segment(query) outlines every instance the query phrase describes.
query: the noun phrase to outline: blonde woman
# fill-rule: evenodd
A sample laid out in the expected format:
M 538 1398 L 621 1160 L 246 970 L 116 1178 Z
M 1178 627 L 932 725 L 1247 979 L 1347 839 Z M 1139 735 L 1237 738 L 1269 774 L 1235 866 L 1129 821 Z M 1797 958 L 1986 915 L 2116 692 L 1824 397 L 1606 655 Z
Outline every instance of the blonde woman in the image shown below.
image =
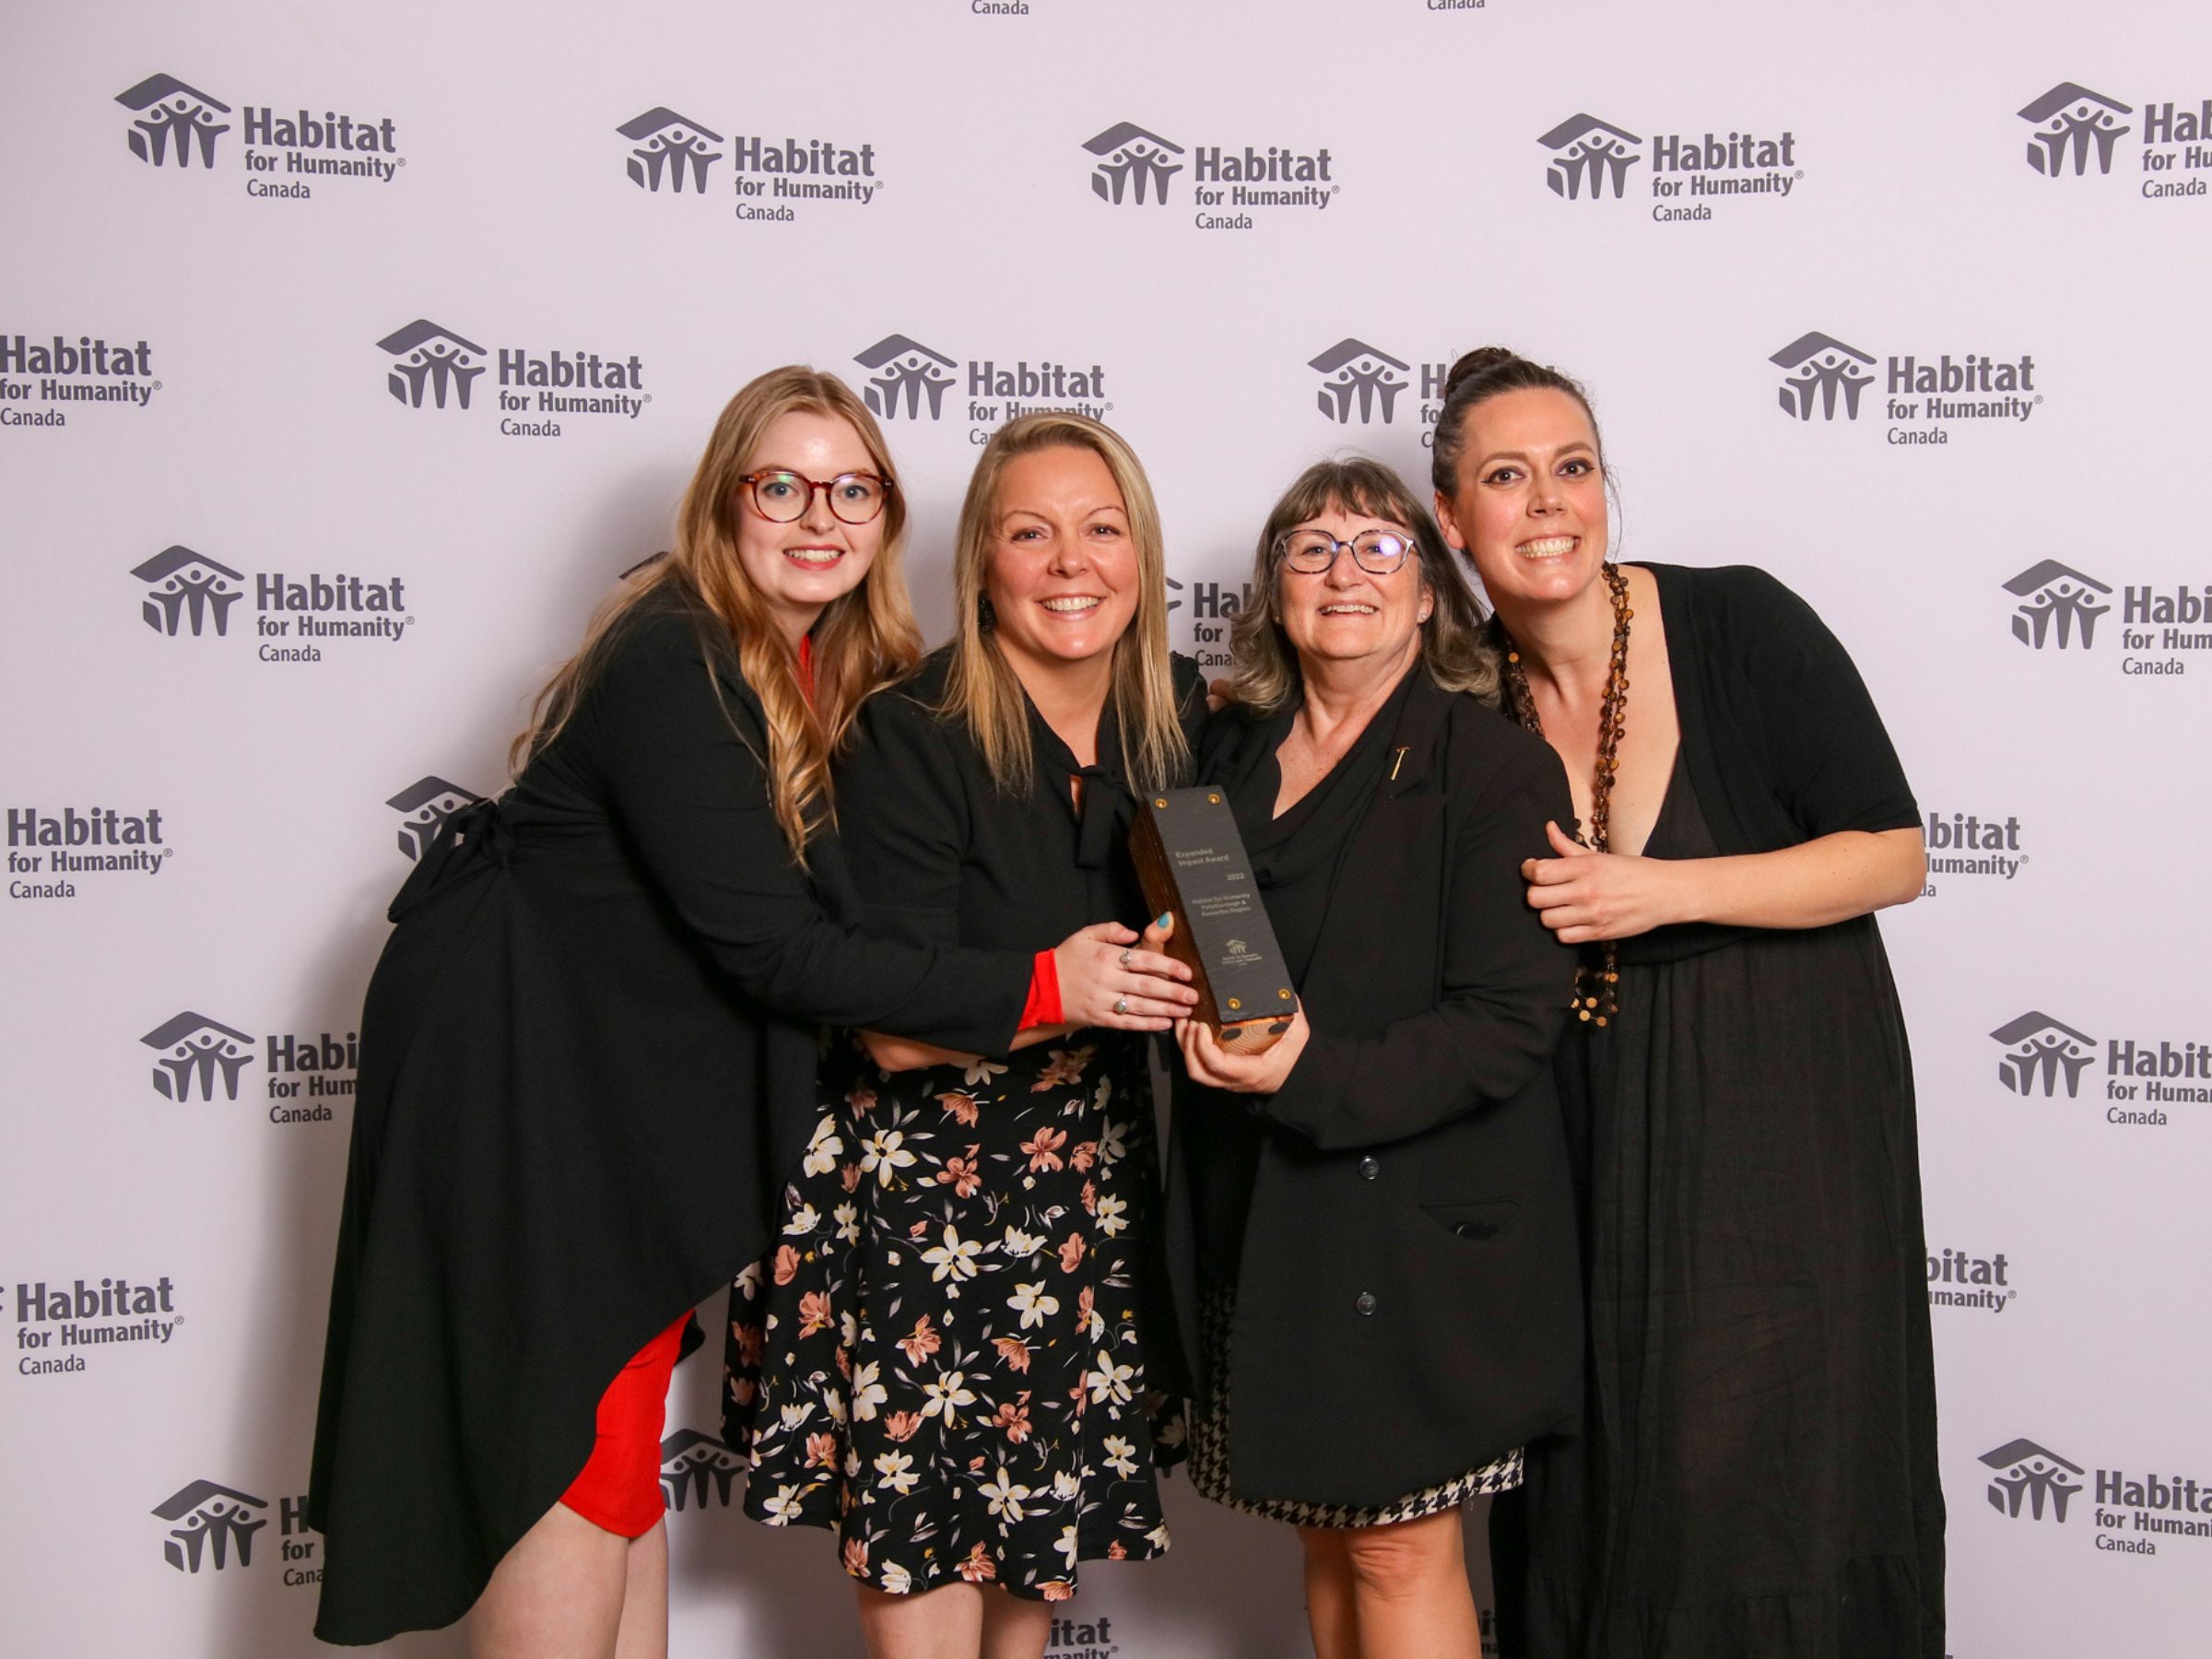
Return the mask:
M 1048 1604 L 1074 1594 L 1079 1560 L 1151 1557 L 1167 1543 L 1152 1475 L 1148 1345 L 1170 1335 L 1147 1269 L 1158 1180 L 1144 1045 L 1067 1006 L 1056 1030 L 953 1052 L 870 1037 L 871 1056 L 828 1088 L 806 1175 L 786 1197 L 781 1245 L 766 1277 L 747 1282 L 733 1313 L 731 1432 L 756 1458 L 746 1506 L 757 1519 L 837 1527 L 871 1653 L 884 1657 L 1034 1659 L 1049 1633 Z M 1133 793 L 1176 783 L 1187 771 L 1186 725 L 1205 712 L 1196 667 L 1167 652 L 1165 576 L 1158 513 L 1137 460 L 1112 430 L 1074 415 L 1037 415 L 1009 423 L 985 446 L 965 499 L 956 549 L 958 631 L 910 680 L 869 702 L 840 778 L 844 842 L 871 925 L 918 946 L 1026 951 L 1065 931 L 1064 917 L 1145 918 L 1125 845 Z
M 690 1309 L 762 1249 L 776 1174 L 802 1156 L 813 1102 L 816 1019 L 869 1024 L 978 1048 L 1008 1045 L 1035 971 L 1030 951 L 963 951 L 866 939 L 823 912 L 841 902 L 829 769 L 864 694 L 913 662 L 917 639 L 899 564 L 903 500 L 877 423 L 840 381 L 794 367 L 762 375 L 725 407 L 680 509 L 676 549 L 618 594 L 539 699 L 510 793 L 450 818 L 391 909 L 397 924 L 370 988 L 308 1512 L 328 1541 L 317 1634 L 357 1644 L 471 1615 L 471 1651 L 481 1659 L 635 1659 L 665 1652 L 665 1565 L 657 1472 L 663 1398 Z M 1077 929 L 1052 956 L 1063 1004 L 1088 1020 L 1154 1030 L 1179 993 L 1126 927 Z

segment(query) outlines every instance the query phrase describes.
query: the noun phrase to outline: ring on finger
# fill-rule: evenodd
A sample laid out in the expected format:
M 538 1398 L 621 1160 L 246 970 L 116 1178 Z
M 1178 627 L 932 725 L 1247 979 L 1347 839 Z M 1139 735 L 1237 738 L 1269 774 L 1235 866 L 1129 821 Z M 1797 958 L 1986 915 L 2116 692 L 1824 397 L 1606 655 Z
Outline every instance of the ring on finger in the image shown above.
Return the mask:
M 1132 949 L 1125 947 L 1119 952 L 1119 965 L 1125 970 L 1131 966 Z
M 1129 1005 L 1128 998 L 1124 995 L 1117 998 L 1112 1006 L 1112 1012 L 1118 1016 L 1125 1016 L 1129 1011 Z

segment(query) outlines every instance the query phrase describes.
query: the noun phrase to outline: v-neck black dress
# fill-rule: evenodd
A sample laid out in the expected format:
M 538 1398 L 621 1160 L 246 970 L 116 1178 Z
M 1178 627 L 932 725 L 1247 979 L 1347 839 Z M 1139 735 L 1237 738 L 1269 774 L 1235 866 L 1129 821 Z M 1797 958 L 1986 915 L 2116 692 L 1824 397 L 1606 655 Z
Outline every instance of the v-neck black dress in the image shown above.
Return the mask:
M 732 1444 L 750 1448 L 747 1512 L 769 1524 L 835 1527 L 849 1575 L 894 1594 L 966 1579 L 1046 1601 L 1073 1595 L 1080 1559 L 1149 1558 L 1168 1543 L 1152 1470 L 1156 1433 L 1174 1442 L 1181 1425 L 1154 1424 L 1146 1398 L 1173 1327 L 1156 1284 L 1157 1137 L 1143 1037 L 1089 1028 L 1012 1053 L 892 1074 L 847 1053 L 825 1065 L 819 1119 L 803 1172 L 785 1197 L 781 1241 L 769 1264 L 739 1283 L 733 1306 L 727 1411 Z M 871 701 L 839 781 L 843 844 L 874 929 L 901 939 L 1035 951 L 1100 920 L 1142 925 L 1146 906 L 1125 845 L 1135 803 L 1120 766 L 1120 730 L 1110 707 L 1096 735 L 1097 764 L 1084 767 L 1031 707 L 1034 774 L 1027 791 L 1001 791 L 962 724 L 937 715 L 947 656 L 938 652 L 911 682 Z M 1178 662 L 1177 686 L 1194 722 L 1205 705 L 1194 665 Z
M 1674 926 L 1620 943 L 1618 1016 L 1605 1030 L 1571 1027 L 1559 1054 L 1561 1090 L 1583 1177 L 1590 1351 L 1581 1432 L 1529 1447 L 1526 1632 L 1512 1609 L 1515 1574 L 1501 1559 L 1501 1636 L 1512 1659 L 1915 1659 L 1943 1654 L 1943 1504 L 1935 1465 L 1935 1399 L 1911 1070 L 1901 1011 L 1874 917 L 1803 930 Z M 1644 855 L 1692 859 L 1761 849 L 1740 830 L 1756 808 L 1794 816 L 1799 840 L 1835 830 L 1906 828 L 1919 821 L 1900 769 L 1849 660 L 1810 611 L 1760 571 L 1657 568 L 1684 742 Z M 1704 763 L 1721 743 L 1767 730 L 1717 770 Z

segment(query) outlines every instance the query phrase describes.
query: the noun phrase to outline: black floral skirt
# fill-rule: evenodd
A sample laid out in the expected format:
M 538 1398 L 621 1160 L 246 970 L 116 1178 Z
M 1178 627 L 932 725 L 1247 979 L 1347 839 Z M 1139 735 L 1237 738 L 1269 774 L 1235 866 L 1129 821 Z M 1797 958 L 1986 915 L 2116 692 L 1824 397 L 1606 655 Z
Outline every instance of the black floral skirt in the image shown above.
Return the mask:
M 885 1075 L 861 1058 L 825 1066 L 825 1106 L 801 1174 L 787 1190 L 774 1254 L 738 1280 L 732 1305 L 725 1406 L 730 1444 L 751 1458 L 746 1512 L 767 1524 L 836 1527 L 849 1574 L 890 1594 L 924 1591 L 955 1577 L 1050 1601 L 1073 1595 L 1079 1559 L 1147 1558 L 1168 1547 L 1152 1465 L 1181 1435 L 1149 1400 L 1136 1306 L 1159 1178 L 1149 1086 L 1140 1041 L 1090 1030 L 1003 1058 Z

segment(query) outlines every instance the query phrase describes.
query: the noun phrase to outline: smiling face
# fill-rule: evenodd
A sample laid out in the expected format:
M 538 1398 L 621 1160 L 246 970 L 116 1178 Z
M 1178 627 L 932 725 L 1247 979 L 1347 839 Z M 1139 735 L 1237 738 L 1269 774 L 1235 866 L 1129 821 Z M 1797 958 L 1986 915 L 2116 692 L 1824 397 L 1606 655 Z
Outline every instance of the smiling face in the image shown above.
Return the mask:
M 881 547 L 887 520 L 882 513 L 867 524 L 847 524 L 836 517 L 823 490 L 812 491 L 805 515 L 788 524 L 768 520 L 755 508 L 751 486 L 737 485 L 736 556 L 747 577 L 789 637 L 794 640 L 810 629 L 825 606 L 858 586 Z M 747 475 L 783 470 L 807 479 L 829 480 L 848 473 L 878 474 L 880 466 L 858 431 L 841 417 L 793 409 L 771 422 L 744 467 Z
M 1277 562 L 1275 580 L 1278 618 L 1307 676 L 1320 664 L 1370 663 L 1383 665 L 1409 663 L 1418 650 L 1419 629 L 1433 603 L 1422 582 L 1419 555 L 1410 549 L 1396 571 L 1382 577 L 1361 569 L 1348 547 L 1343 547 L 1324 573 L 1300 572 Z M 1294 526 L 1287 535 L 1313 530 L 1347 544 L 1366 531 L 1385 531 L 1414 541 L 1413 534 L 1406 525 L 1333 504 L 1326 511 Z
M 998 479 L 994 516 L 984 547 L 983 590 L 996 616 L 994 639 L 1017 675 L 1026 679 L 1062 673 L 1068 665 L 1109 657 L 1135 615 L 1142 575 L 1124 500 L 1103 458 L 1088 448 L 1056 445 L 1016 456 L 1006 463 Z
M 1451 494 L 1436 494 L 1437 515 L 1447 542 L 1468 556 L 1494 605 L 1558 603 L 1576 597 L 1594 581 L 1606 555 L 1609 524 L 1602 465 L 1590 417 L 1576 397 L 1553 388 L 1531 388 L 1501 393 L 1465 411 L 1457 477 Z

